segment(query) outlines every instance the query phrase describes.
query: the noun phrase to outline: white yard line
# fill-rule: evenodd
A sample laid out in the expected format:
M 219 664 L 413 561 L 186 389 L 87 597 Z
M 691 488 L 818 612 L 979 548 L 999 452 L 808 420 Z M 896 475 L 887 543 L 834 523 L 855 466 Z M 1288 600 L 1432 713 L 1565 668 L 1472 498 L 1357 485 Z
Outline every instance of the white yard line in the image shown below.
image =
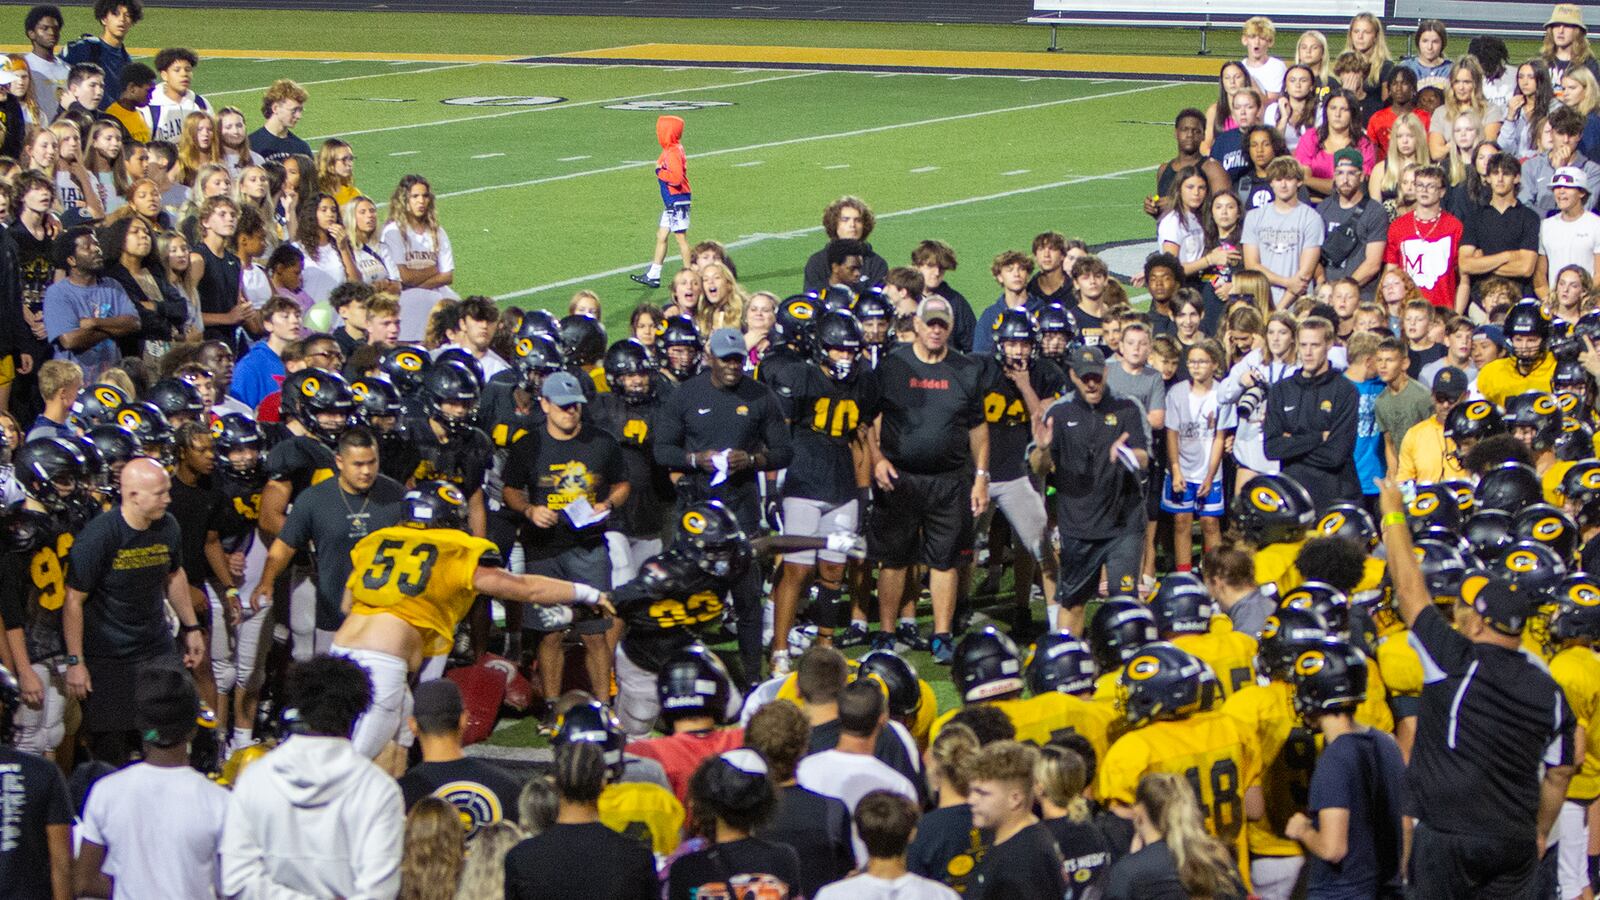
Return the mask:
M 394 71 L 328 79 L 299 82 L 302 86 L 322 85 L 375 78 L 387 78 L 401 75 L 424 74 L 455 69 L 486 65 L 490 63 L 474 62 L 451 64 L 398 72 Z M 247 94 L 262 94 L 268 86 L 250 88 L 236 89 L 223 91 L 207 92 L 206 97 L 214 97 Z
M 1099 175 L 1080 176 L 1032 186 L 983 195 L 969 197 L 879 214 L 876 219 L 882 220 L 916 215 L 1081 184 L 1116 179 L 1153 170 L 1156 166 L 1143 166 Z M 510 300 L 641 270 L 649 263 L 642 261 L 634 264 L 514 291 L 497 296 L 495 300 Z M 785 232 L 753 235 L 729 242 L 727 248 L 734 249 L 774 240 L 788 240 L 822 232 L 820 225 Z

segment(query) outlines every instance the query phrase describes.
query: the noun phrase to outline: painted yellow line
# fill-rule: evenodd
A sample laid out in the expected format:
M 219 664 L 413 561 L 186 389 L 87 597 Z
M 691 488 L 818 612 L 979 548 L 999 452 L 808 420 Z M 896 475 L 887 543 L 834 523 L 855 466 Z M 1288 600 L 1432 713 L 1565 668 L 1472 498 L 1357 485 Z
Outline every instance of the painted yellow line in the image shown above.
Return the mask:
M 527 55 L 460 54 L 442 53 L 407 53 L 384 51 L 311 51 L 265 49 L 253 50 L 231 49 L 198 49 L 197 54 L 202 58 L 219 58 L 248 59 L 267 58 L 293 60 L 324 61 L 338 60 L 398 62 L 473 62 L 484 63 L 505 62 L 523 58 Z M 28 44 L 0 44 L 0 52 L 13 53 L 26 53 L 32 48 Z M 136 57 L 152 57 L 160 48 L 133 48 L 129 51 Z
M 1182 57 L 993 51 L 914 50 L 650 43 L 629 46 L 555 54 L 559 58 L 598 59 L 638 59 L 651 61 L 839 66 L 876 66 L 971 70 L 1000 70 L 1054 72 L 1090 72 L 1108 75 L 1127 74 L 1183 76 L 1216 75 L 1217 61 Z

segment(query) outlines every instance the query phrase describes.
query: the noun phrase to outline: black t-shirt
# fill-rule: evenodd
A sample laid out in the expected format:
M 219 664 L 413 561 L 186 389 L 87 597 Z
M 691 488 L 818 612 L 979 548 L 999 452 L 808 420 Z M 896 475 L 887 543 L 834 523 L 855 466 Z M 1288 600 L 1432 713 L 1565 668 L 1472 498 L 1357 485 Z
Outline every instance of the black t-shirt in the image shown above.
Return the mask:
M 1128 450 L 1149 450 L 1145 438 L 1145 418 L 1136 402 L 1108 395 L 1092 408 L 1079 395 L 1054 405 L 1048 414 L 1054 421 L 1051 451 L 1055 467 L 1050 481 L 1056 488 L 1059 527 L 1063 535 L 1092 540 L 1103 539 L 1135 525 L 1142 527 L 1144 515 L 1142 477 L 1109 458 L 1111 447 L 1124 432 Z
M 1026 288 L 1029 298 L 1027 305 L 1030 312 L 1035 312 L 1043 306 L 1053 303 L 1061 304 L 1066 309 L 1076 304 L 1076 294 L 1070 274 L 1065 277 L 1061 285 L 1054 291 L 1045 291 L 1040 284 L 1042 273 L 1036 273 L 1030 278 Z
M 908 869 L 914 873 L 940 882 L 965 895 L 975 869 L 983 860 L 992 842 L 993 833 L 973 827 L 970 807 L 967 803 L 930 810 L 919 821 L 912 842 L 908 848 Z
M 859 370 L 849 382 L 840 382 L 825 374 L 814 364 L 801 370 L 793 399 L 791 424 L 795 454 L 785 476 L 783 496 L 811 499 L 839 505 L 856 498 L 858 491 L 851 445 L 858 433 L 858 426 L 875 418 L 879 404 L 876 380 L 871 373 Z
M 1032 416 L 1019 388 L 996 360 L 986 360 L 985 392 L 983 398 L 984 417 L 989 426 L 989 466 L 992 484 L 1015 480 L 1028 475 L 1025 452 L 1032 439 Z M 1057 365 L 1049 360 L 1037 359 L 1032 362 L 1028 374 L 1030 385 L 1045 408 L 1066 391 L 1066 379 Z
M 218 314 L 230 312 L 239 302 L 241 279 L 241 262 L 235 254 L 225 249 L 221 256 L 216 255 L 202 241 L 196 241 L 195 251 L 205 263 L 205 269 L 196 288 L 202 313 Z M 203 328 L 206 340 L 226 341 L 236 354 L 242 355 L 248 349 L 249 339 L 240 325 L 213 325 Z
M 335 456 L 333 450 L 317 439 L 303 435 L 293 435 L 277 443 L 267 454 L 266 470 L 270 480 L 289 482 L 291 503 L 304 489 L 335 476 Z
M 244 546 L 247 538 L 254 533 L 258 525 L 261 495 L 265 480 L 264 472 L 255 478 L 245 479 L 234 475 L 220 466 L 213 480 L 224 499 L 215 526 L 225 551 L 234 552 Z
M 916 356 L 914 344 L 898 348 L 883 360 L 876 372 L 882 417 L 879 436 L 882 454 L 898 469 L 919 474 L 942 474 L 964 469 L 972 463 L 968 431 L 983 422 L 983 365 L 978 359 L 950 351 L 937 363 L 925 363 Z
M 251 149 L 268 161 L 281 161 L 288 156 L 296 154 L 310 156 L 312 152 L 310 146 L 291 131 L 280 137 L 273 134 L 263 126 L 250 134 L 248 139 Z
M 538 835 L 523 841 L 509 851 L 505 861 L 505 900 L 541 900 L 578 895 L 587 900 L 659 900 L 660 890 L 650 849 L 640 841 L 620 834 L 597 822 L 585 824 L 555 824 Z
M 181 566 L 182 554 L 180 527 L 170 512 L 142 532 L 130 527 L 117 506 L 90 521 L 72 545 L 67 585 L 88 595 L 84 603 L 83 651 L 86 656 L 137 659 L 170 652 L 173 646 L 164 613 L 168 577 Z
M 5 746 L 0 746 L 0 843 L 0 896 L 12 900 L 53 900 L 47 827 L 55 825 L 70 826 L 73 820 L 73 809 L 61 771 L 52 763 L 40 757 Z
M 621 647 L 631 661 L 647 671 L 657 672 L 672 654 L 695 641 L 700 630 L 714 629 L 725 611 L 725 596 L 731 585 L 737 583 L 748 564 L 748 558 L 738 560 L 726 578 L 719 579 L 709 575 L 692 562 L 669 550 L 646 561 L 632 581 L 614 590 L 612 600 L 619 616 L 627 625 Z
M 777 396 L 783 416 L 792 421 L 795 415 L 794 410 L 795 395 L 801 388 L 806 378 L 806 371 L 815 367 L 808 357 L 785 346 L 768 349 L 762 357 L 753 374 L 754 378 L 772 389 Z
M 654 450 L 656 424 L 664 408 L 664 397 L 674 388 L 664 379 L 658 379 L 656 395 L 648 401 L 633 404 L 614 392 L 602 393 L 587 408 L 593 423 L 612 437 L 620 445 L 625 476 L 631 487 L 628 499 L 621 509 L 613 511 L 608 528 L 632 537 L 653 538 L 662 532 L 673 498 L 673 488 L 666 469 L 654 463 Z
M 210 578 L 210 569 L 205 557 L 205 545 L 208 531 L 218 530 L 225 498 L 213 485 L 210 479 L 200 479 L 193 487 L 186 484 L 175 476 L 171 481 L 169 512 L 179 523 L 183 549 L 182 560 L 184 569 L 191 586 L 199 587 Z
M 351 567 L 351 551 L 360 540 L 373 532 L 400 523 L 405 487 L 381 473 L 365 495 L 344 492 L 338 478 L 330 478 L 308 489 L 297 497 L 277 538 L 298 551 L 312 550 L 314 554 L 317 583 L 317 627 L 324 630 L 336 630 L 343 618 L 339 611 Z
M 431 796 L 450 801 L 461 815 L 470 837 L 486 825 L 501 821 L 518 822 L 518 801 L 522 784 L 505 771 L 484 760 L 468 757 L 448 762 L 422 762 L 414 766 L 398 779 L 407 811 L 424 797 Z
M 1471 205 L 1463 224 L 1462 246 L 1475 246 L 1486 256 L 1514 250 L 1529 250 L 1538 253 L 1541 224 L 1541 217 L 1525 204 L 1517 203 L 1502 213 L 1490 205 Z M 1511 279 L 1525 297 L 1532 293 L 1532 277 Z M 1474 278 L 1474 289 L 1482 278 Z
M 1077 341 L 1085 346 L 1101 346 L 1103 342 L 1103 317 L 1089 313 L 1080 305 L 1069 309 L 1077 329 Z
M 1253 165 L 1244 148 L 1242 133 L 1240 129 L 1234 128 L 1216 132 L 1210 157 L 1221 165 L 1232 180 L 1237 181 L 1243 175 L 1251 171 Z
M 1112 866 L 1105 882 L 1104 900 L 1189 900 L 1190 896 L 1180 880 L 1175 858 L 1165 841 L 1156 841 L 1123 858 Z M 1217 900 L 1227 897 L 1244 897 L 1242 890 L 1218 896 Z
M 1445 356 L 1448 348 L 1442 343 L 1435 343 L 1429 348 L 1422 350 L 1408 349 L 1408 375 L 1414 379 L 1419 379 L 1421 371 L 1425 366 Z
M 1387 889 L 1383 897 L 1400 893 L 1401 796 L 1405 765 L 1396 742 L 1387 734 L 1371 730 L 1338 736 L 1317 758 L 1311 781 L 1307 811 L 1313 818 L 1323 809 L 1343 809 L 1349 812 L 1348 851 L 1336 865 L 1309 854 L 1309 886 L 1318 898 L 1364 898 L 1378 895 L 1380 884 Z
M 357 348 L 364 345 L 366 341 L 353 336 L 342 326 L 333 331 L 332 335 L 339 347 L 346 360 L 354 353 Z
M 950 345 L 963 353 L 971 353 L 976 330 L 976 316 L 965 296 L 951 286 L 946 280 L 929 292 L 946 299 L 950 303 L 955 320 L 950 334 Z
M 1132 821 L 1124 818 L 1091 802 L 1096 809 L 1092 821 L 1105 837 L 1113 863 L 1127 855 L 1132 845 L 1135 835 L 1135 827 Z
M 970 896 L 992 900 L 1058 900 L 1066 895 L 1062 859 L 1051 831 L 1041 823 L 1035 823 L 1024 828 L 1002 843 L 990 847 L 973 878 Z
M 1422 611 L 1413 624 L 1412 633 L 1425 673 L 1416 737 L 1406 774 L 1405 812 L 1436 831 L 1521 843 L 1534 849 L 1542 766 L 1573 763 L 1575 719 L 1558 684 L 1518 650 L 1469 641 L 1431 607 Z
M 547 559 L 573 547 L 592 548 L 601 544 L 611 517 L 578 529 L 562 511 L 582 497 L 592 505 L 604 502 L 613 486 L 626 480 L 621 448 L 607 431 L 581 424 L 577 435 L 566 440 L 555 438 L 544 428 L 530 431 L 510 447 L 502 479 L 507 487 L 526 491 L 530 505 L 545 506 L 559 515 L 555 527 L 541 528 L 524 519 L 522 530 L 525 552 L 530 559 Z
M 839 799 L 816 793 L 796 784 L 779 789 L 777 807 L 772 819 L 757 831 L 757 836 L 769 841 L 791 847 L 800 861 L 800 888 L 805 897 L 814 897 L 821 886 L 845 878 L 855 867 L 852 844 L 852 825 L 848 808 Z
M 657 464 L 674 470 L 688 471 L 687 454 L 705 450 L 740 449 L 753 454 L 765 451 L 767 469 L 784 469 L 791 463 L 792 451 L 788 428 L 775 393 L 766 385 L 744 376 L 731 390 L 713 386 L 709 371 L 682 382 L 667 401 L 659 423 L 654 451 Z M 726 498 L 744 493 L 756 484 L 757 472 L 753 467 L 737 472 L 730 471 L 725 482 L 714 488 L 709 485 L 712 475 L 698 468 L 687 475 L 706 497 Z M 737 514 L 754 512 L 736 503 L 729 505 Z M 743 527 L 752 527 L 755 523 L 740 519 Z
M 1063 877 L 1066 887 L 1064 897 L 1068 900 L 1078 900 L 1086 895 L 1087 891 L 1098 884 L 1111 865 L 1112 858 L 1108 842 L 1103 832 L 1091 821 L 1076 823 L 1069 818 L 1064 817 L 1042 821 L 1052 835 L 1063 860 Z
M 670 869 L 667 900 L 694 900 L 719 896 L 742 897 L 759 897 L 763 900 L 788 900 L 802 896 L 799 857 L 791 846 L 757 838 L 748 838 L 715 845 L 676 859 Z
M 409 479 L 415 483 L 431 480 L 441 480 L 453 483 L 469 498 L 484 488 L 487 474 L 493 462 L 493 447 L 487 435 L 475 428 L 465 434 L 441 440 L 427 418 L 418 417 L 405 420 L 405 426 L 410 445 L 416 448 L 417 462 Z

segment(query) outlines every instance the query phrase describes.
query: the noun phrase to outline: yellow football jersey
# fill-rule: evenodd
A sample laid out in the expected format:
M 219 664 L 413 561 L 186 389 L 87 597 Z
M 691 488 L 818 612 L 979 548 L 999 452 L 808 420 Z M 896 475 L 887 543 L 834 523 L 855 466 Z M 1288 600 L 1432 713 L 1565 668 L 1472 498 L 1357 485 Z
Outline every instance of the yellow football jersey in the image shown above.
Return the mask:
M 1578 722 L 1590 734 L 1582 764 L 1570 781 L 1567 797 L 1574 800 L 1589 801 L 1600 795 L 1600 735 L 1596 735 L 1593 723 L 1600 719 L 1600 657 L 1591 648 L 1579 646 L 1563 649 L 1550 660 L 1550 674 L 1561 687 Z
M 1388 692 L 1377 661 L 1369 658 L 1367 661 L 1368 673 L 1367 699 L 1357 708 L 1353 716 L 1356 722 L 1392 735 L 1394 731 L 1394 716 L 1388 702 Z
M 1379 589 L 1386 572 L 1386 565 L 1384 560 L 1369 556 L 1364 562 L 1362 577 L 1353 594 L 1358 595 Z
M 1059 692 L 1054 692 L 1023 699 L 985 701 L 1006 713 L 1016 730 L 1016 740 L 1030 741 L 1042 747 L 1058 734 L 1070 730 L 1079 733 L 1091 743 L 1098 758 L 1103 756 L 1109 747 L 1109 735 L 1112 725 L 1120 717 L 1113 705 L 1091 701 Z M 951 710 L 938 717 L 928 734 L 930 742 L 938 736 L 944 726 L 959 710 Z
M 1209 632 L 1202 634 L 1177 635 L 1172 641 L 1175 645 L 1205 662 L 1216 675 L 1221 685 L 1224 698 L 1229 697 L 1242 688 L 1255 683 L 1256 676 L 1254 662 L 1258 643 L 1248 635 L 1234 630 L 1228 615 L 1217 615 L 1211 619 Z
M 1555 462 L 1541 474 L 1540 479 L 1544 501 L 1558 508 L 1562 508 L 1565 503 L 1565 496 L 1561 486 L 1566 474 L 1576 463 L 1564 460 Z
M 686 817 L 685 809 L 672 792 L 654 783 L 625 782 L 606 785 L 599 799 L 599 813 L 602 824 L 616 832 L 636 838 L 649 845 L 654 853 L 660 856 L 668 855 L 678 847 Z
M 1550 617 L 1557 607 L 1555 603 L 1547 603 L 1537 607 L 1532 615 L 1528 617 L 1520 641 L 1522 649 L 1528 653 L 1541 659 L 1548 664 L 1553 659 L 1554 653 L 1549 633 Z
M 424 656 L 441 655 L 451 650 L 455 629 L 478 595 L 473 580 L 480 561 L 486 556 L 498 561 L 496 544 L 453 529 L 421 529 L 395 525 L 366 536 L 351 550 L 352 570 L 346 586 L 353 596 L 352 614 L 390 613 L 415 627 L 424 635 Z
M 1282 835 L 1288 820 L 1294 813 L 1305 811 L 1309 797 L 1309 781 L 1318 755 L 1318 735 L 1301 724 L 1292 706 L 1292 686 L 1275 680 L 1265 685 L 1249 685 L 1225 701 L 1223 712 L 1236 719 L 1244 730 L 1254 736 L 1261 763 L 1259 783 L 1262 787 L 1266 810 L 1266 818 L 1248 822 L 1246 832 L 1250 854 L 1279 857 L 1303 855 L 1301 844 Z
M 1513 395 L 1529 391 L 1551 392 L 1556 362 L 1553 354 L 1545 353 L 1540 362 L 1525 376 L 1518 372 L 1515 359 L 1508 356 L 1490 362 L 1480 369 L 1477 378 L 1477 388 L 1484 398 L 1497 405 L 1503 407 L 1506 399 Z
M 1152 722 L 1118 737 L 1102 760 L 1097 777 L 1097 795 L 1103 803 L 1119 802 L 1130 806 L 1134 803 L 1137 784 L 1147 774 L 1157 771 L 1185 776 L 1199 796 L 1208 831 L 1231 842 L 1242 837 L 1245 822 L 1243 800 L 1245 787 L 1259 781 L 1258 756 L 1253 737 L 1234 718 L 1217 709 L 1181 720 Z
M 1274 584 L 1280 597 L 1302 584 L 1304 580 L 1295 563 L 1299 552 L 1305 543 L 1304 539 L 1291 543 L 1271 544 L 1261 548 L 1255 554 L 1255 578 L 1258 585 Z

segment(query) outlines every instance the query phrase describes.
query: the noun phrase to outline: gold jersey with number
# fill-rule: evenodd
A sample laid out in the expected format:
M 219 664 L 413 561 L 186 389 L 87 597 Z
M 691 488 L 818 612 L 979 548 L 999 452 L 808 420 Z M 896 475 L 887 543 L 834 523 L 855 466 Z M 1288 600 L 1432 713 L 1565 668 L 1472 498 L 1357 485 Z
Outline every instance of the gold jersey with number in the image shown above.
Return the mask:
M 655 783 L 641 782 L 623 782 L 606 785 L 599 799 L 600 822 L 614 831 L 640 840 L 650 846 L 653 852 L 659 856 L 671 854 L 679 846 L 686 814 L 683 806 L 672 792 Z
M 1391 707 L 1396 698 L 1420 698 L 1424 678 L 1420 658 L 1408 639 L 1410 633 L 1397 613 L 1385 605 L 1373 611 L 1372 617 L 1377 636 L 1373 642 L 1375 661 L 1385 689 L 1391 700 Z M 1406 703 L 1407 715 L 1415 715 L 1415 703 Z
M 1098 757 L 1103 757 L 1109 747 L 1109 731 L 1119 715 L 1113 706 L 1058 692 L 1052 692 L 1024 699 L 984 701 L 1006 714 L 1016 731 L 1016 741 L 1030 741 L 1041 747 L 1059 734 L 1073 730 L 1089 741 Z M 933 723 L 929 738 L 930 742 L 938 737 L 945 724 L 960 711 L 950 710 L 942 715 Z
M 1201 634 L 1187 634 L 1175 636 L 1172 643 L 1206 663 L 1217 677 L 1221 685 L 1224 697 L 1230 697 L 1237 691 L 1256 682 L 1254 665 L 1257 643 L 1255 639 L 1244 633 L 1234 630 L 1231 620 L 1227 615 L 1216 615 L 1211 618 L 1208 632 Z
M 353 596 L 352 614 L 390 613 L 416 628 L 423 636 L 423 656 L 447 654 L 453 643 L 455 629 L 479 594 L 474 587 L 475 571 L 484 559 L 498 565 L 498 551 L 495 543 L 452 529 L 421 529 L 405 526 L 393 526 L 379 530 L 362 539 L 351 551 L 352 569 L 346 586 Z
M 1176 774 L 1186 778 L 1199 796 L 1208 832 L 1233 842 L 1244 832 L 1244 793 L 1246 786 L 1259 781 L 1258 754 L 1253 737 L 1235 719 L 1218 709 L 1175 721 L 1155 721 L 1121 735 L 1102 759 L 1097 778 L 1097 795 L 1101 802 L 1134 805 L 1136 787 L 1145 775 L 1156 772 Z
M 1264 685 L 1249 685 L 1225 701 L 1223 712 L 1235 719 L 1246 732 L 1254 736 L 1261 763 L 1259 783 L 1262 788 L 1266 812 L 1264 819 L 1248 821 L 1246 835 L 1249 852 L 1253 855 L 1283 857 L 1303 855 L 1300 843 L 1284 836 L 1284 828 L 1292 814 L 1306 810 L 1309 797 L 1309 782 L 1318 754 L 1317 734 L 1301 725 L 1292 706 L 1292 687 L 1285 682 L 1274 681 Z
M 1562 649 L 1549 661 L 1550 674 L 1561 688 L 1577 721 L 1591 736 L 1587 742 L 1585 756 L 1570 782 L 1566 797 L 1573 800 L 1590 801 L 1600 795 L 1600 735 L 1596 735 L 1593 723 L 1600 718 L 1600 657 L 1589 647 L 1579 646 Z

